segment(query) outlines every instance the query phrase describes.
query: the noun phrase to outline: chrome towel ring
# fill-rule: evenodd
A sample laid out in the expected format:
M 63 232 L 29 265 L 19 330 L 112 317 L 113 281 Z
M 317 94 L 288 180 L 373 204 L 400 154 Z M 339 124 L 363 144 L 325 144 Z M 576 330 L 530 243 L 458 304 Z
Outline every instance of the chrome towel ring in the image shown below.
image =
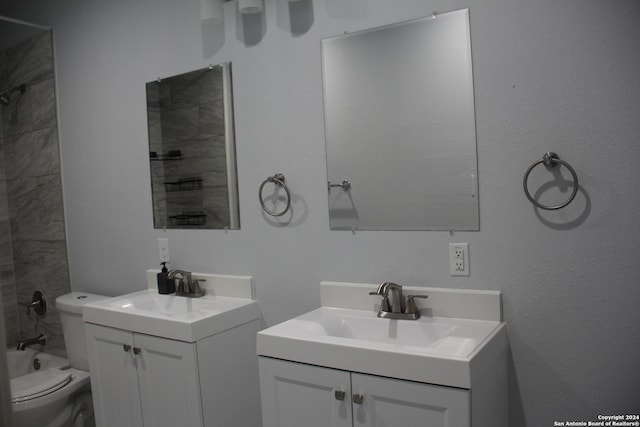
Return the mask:
M 523 184 L 525 194 L 529 201 L 539 208 L 547 210 L 557 210 L 563 208 L 573 201 L 577 193 L 579 186 L 577 174 L 571 165 L 565 161 L 560 159 L 556 153 L 548 152 L 543 155 L 542 159 L 536 161 L 530 165 L 524 175 Z M 541 204 L 532 197 L 528 189 L 528 180 L 530 172 L 539 164 L 544 164 L 545 167 L 549 169 L 555 167 L 560 164 L 566 167 L 570 172 L 573 178 L 573 190 L 568 199 L 564 202 L 557 205 L 550 206 Z
M 276 173 L 276 174 L 265 179 L 262 183 L 259 189 L 259 201 L 263 210 L 268 214 L 272 216 L 277 217 L 284 215 L 290 208 L 291 204 L 291 195 L 289 190 L 285 182 L 285 176 L 281 173 Z M 287 202 L 286 206 L 284 210 L 280 212 L 276 212 L 272 211 L 266 207 L 262 194 L 264 188 L 266 184 L 272 182 L 276 184 L 283 188 L 286 193 L 287 198 Z

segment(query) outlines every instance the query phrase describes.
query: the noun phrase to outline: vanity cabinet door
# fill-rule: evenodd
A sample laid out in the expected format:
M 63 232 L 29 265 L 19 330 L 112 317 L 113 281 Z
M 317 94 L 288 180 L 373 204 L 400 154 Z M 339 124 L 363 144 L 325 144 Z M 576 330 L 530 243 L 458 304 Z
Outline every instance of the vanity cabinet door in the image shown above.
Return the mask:
M 352 378 L 352 391 L 354 395 L 353 414 L 353 427 L 394 426 L 435 427 L 470 427 L 470 394 L 468 390 L 433 385 L 353 373 Z M 355 396 L 361 397 L 361 404 L 356 403 Z
M 350 374 L 348 372 L 263 357 L 259 357 L 260 382 L 263 422 L 263 427 L 352 427 Z
M 132 333 L 116 329 L 85 323 L 86 340 L 91 379 L 92 393 L 97 427 L 109 427 L 120 426 L 143 427 L 135 357 L 132 351 L 134 343 Z
M 202 427 L 203 423 L 195 344 L 150 336 L 92 324 L 85 324 L 92 390 L 97 427 L 173 427 L 177 426 Z
M 189 343 L 140 334 L 134 334 L 135 348 L 139 349 L 136 359 L 138 380 L 140 389 L 140 397 L 144 423 L 144 427 L 171 427 L 178 426 L 199 427 L 203 425 L 198 369 L 196 361 L 196 344 Z

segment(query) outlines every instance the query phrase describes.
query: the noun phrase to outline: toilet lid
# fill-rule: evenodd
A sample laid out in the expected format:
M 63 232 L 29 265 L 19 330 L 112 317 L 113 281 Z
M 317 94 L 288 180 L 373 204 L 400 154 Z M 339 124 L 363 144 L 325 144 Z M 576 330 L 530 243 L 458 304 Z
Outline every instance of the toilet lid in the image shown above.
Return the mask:
M 10 380 L 12 403 L 20 402 L 36 398 L 53 392 L 63 387 L 71 381 L 71 373 L 68 371 L 64 371 L 57 368 L 48 368 L 36 372 L 18 377 Z

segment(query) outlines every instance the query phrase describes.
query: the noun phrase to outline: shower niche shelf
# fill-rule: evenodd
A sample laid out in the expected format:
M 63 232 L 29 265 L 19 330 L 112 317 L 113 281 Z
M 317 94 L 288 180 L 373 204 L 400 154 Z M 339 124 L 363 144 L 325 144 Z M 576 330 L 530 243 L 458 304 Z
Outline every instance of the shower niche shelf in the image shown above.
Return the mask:
M 206 225 L 207 219 L 207 214 L 201 211 L 185 211 L 179 214 L 168 216 L 169 223 L 174 226 L 201 226 Z
M 182 153 L 180 150 L 173 150 L 166 153 L 159 154 L 155 151 L 150 151 L 149 156 L 151 161 L 166 161 L 179 160 L 183 160 Z
M 187 178 L 181 178 L 176 181 L 170 182 L 165 182 L 164 184 L 166 192 L 176 192 L 187 191 L 198 190 L 202 189 L 202 179 L 198 177 L 189 177 Z

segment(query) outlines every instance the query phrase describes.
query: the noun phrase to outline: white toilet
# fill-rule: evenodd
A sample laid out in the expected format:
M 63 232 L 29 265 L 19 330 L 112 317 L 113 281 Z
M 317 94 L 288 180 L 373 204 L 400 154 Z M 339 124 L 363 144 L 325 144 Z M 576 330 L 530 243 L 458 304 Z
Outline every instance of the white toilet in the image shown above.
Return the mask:
M 73 292 L 56 298 L 56 306 L 60 313 L 64 337 L 70 369 L 49 368 L 31 375 L 34 379 L 17 390 L 12 390 L 12 404 L 14 416 L 14 427 L 95 427 L 91 394 L 89 373 L 82 311 L 84 304 L 106 298 L 107 297 L 81 292 Z

